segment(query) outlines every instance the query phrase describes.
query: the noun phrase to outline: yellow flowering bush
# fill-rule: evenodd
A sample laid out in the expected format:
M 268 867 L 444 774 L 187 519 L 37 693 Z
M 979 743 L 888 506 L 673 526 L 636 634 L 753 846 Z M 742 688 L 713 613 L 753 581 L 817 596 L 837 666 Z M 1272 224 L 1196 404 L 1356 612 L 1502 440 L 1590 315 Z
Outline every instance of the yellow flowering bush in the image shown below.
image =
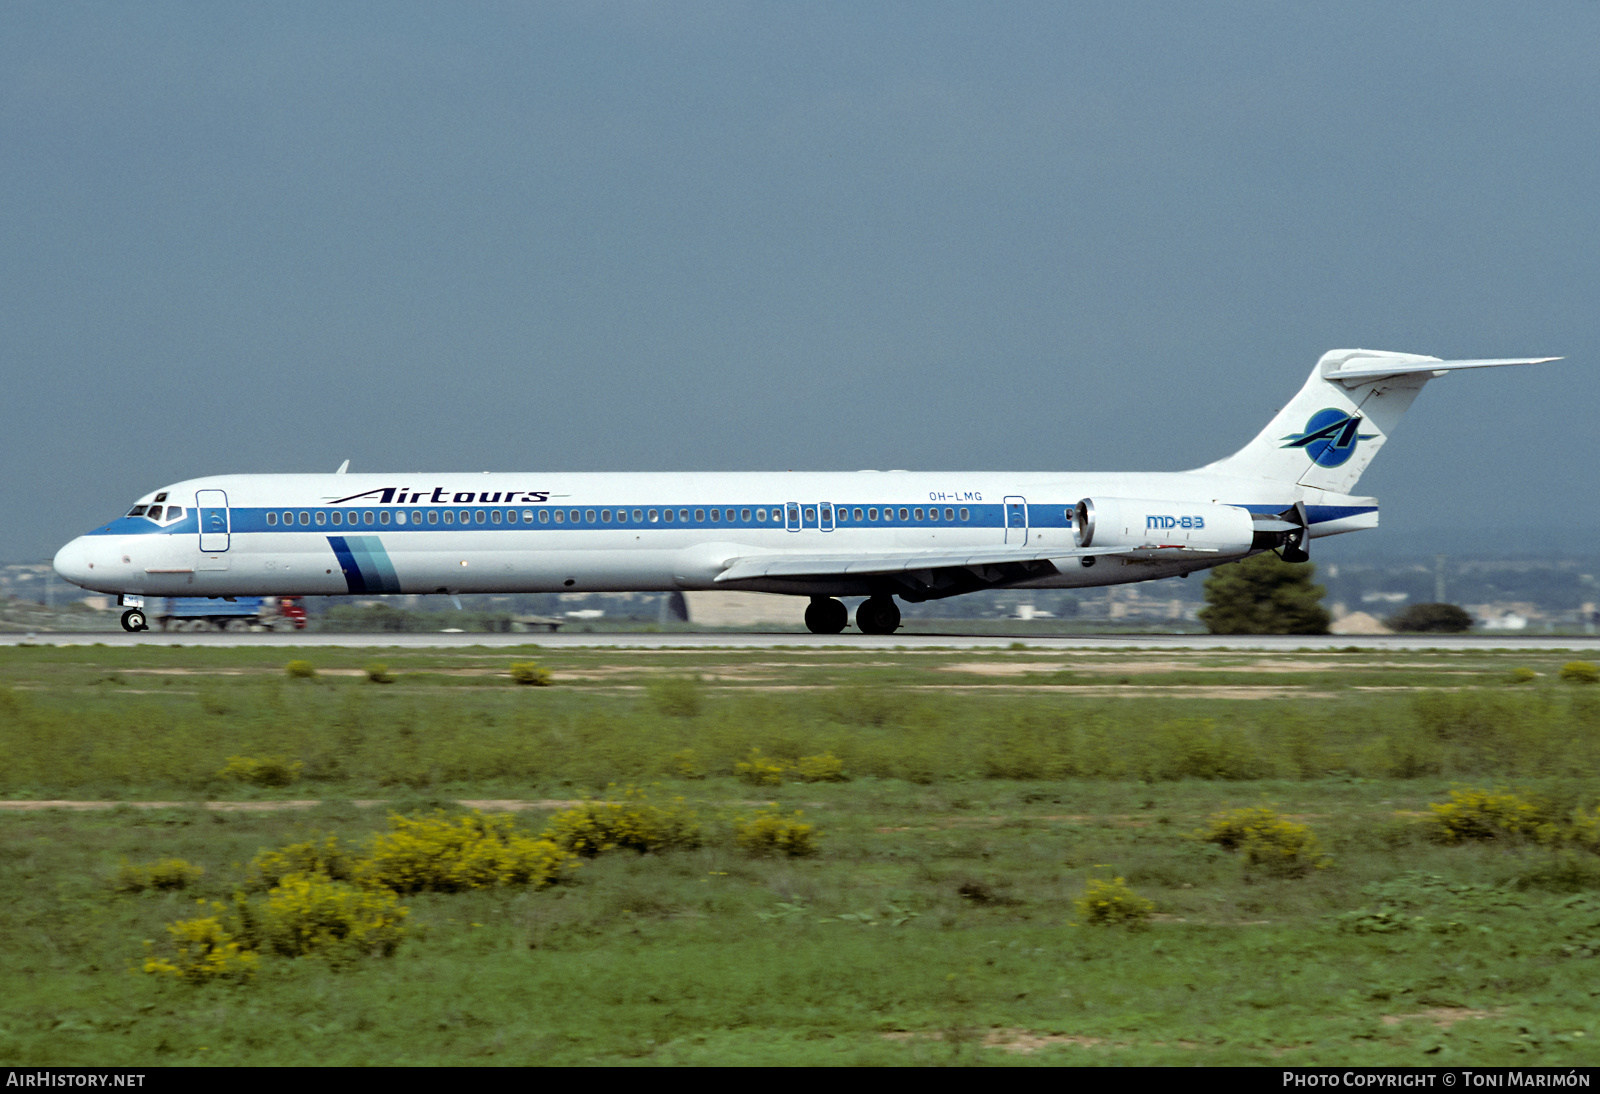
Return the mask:
M 1435 838 L 1446 843 L 1458 843 L 1468 840 L 1483 840 L 1506 836 L 1524 836 L 1544 842 L 1554 842 L 1559 839 L 1559 832 L 1538 806 L 1510 792 L 1468 788 L 1450 792 L 1451 802 L 1430 804 Z
M 820 834 L 812 824 L 801 822 L 802 813 L 796 810 L 791 819 L 786 819 L 775 809 L 760 811 L 752 817 L 739 820 L 735 826 L 735 839 L 738 846 L 754 854 L 780 854 L 796 858 L 817 854 Z
M 549 670 L 544 668 L 533 662 L 521 662 L 512 664 L 510 674 L 515 682 L 520 685 L 545 687 L 552 684 L 553 678 Z
M 1286 819 L 1268 807 L 1238 809 L 1213 815 L 1209 829 L 1200 836 L 1229 850 L 1242 850 L 1248 863 L 1279 876 L 1300 876 L 1327 865 L 1328 861 L 1310 827 Z
M 1136 929 L 1145 926 L 1154 909 L 1153 902 L 1136 894 L 1121 876 L 1108 881 L 1102 878 L 1091 878 L 1087 883 L 1085 893 L 1074 903 L 1080 918 L 1089 925 L 1104 926 L 1124 925 Z
M 266 787 L 278 787 L 291 785 L 296 781 L 303 766 L 300 761 L 291 762 L 281 757 L 261 757 L 233 756 L 217 774 L 221 779 Z
M 747 760 L 736 763 L 735 774 L 742 780 L 752 786 L 773 786 L 780 785 L 784 782 L 785 767 L 781 762 L 764 756 L 759 749 L 753 747 Z
M 244 946 L 224 927 L 219 914 L 175 922 L 167 926 L 171 956 L 160 957 L 150 952 L 142 969 L 147 973 L 196 984 L 216 980 L 248 981 L 253 977 L 259 964 L 259 957 Z M 214 904 L 214 910 L 220 914 L 222 907 Z M 153 943 L 146 943 L 147 950 L 153 950 Z
M 264 943 L 280 955 L 295 957 L 317 954 L 339 959 L 369 954 L 392 955 L 404 935 L 403 921 L 408 914 L 391 891 L 358 887 L 317 873 L 294 873 L 287 875 L 268 893 L 265 912 L 260 925 Z
M 701 846 L 702 836 L 697 814 L 686 806 L 683 798 L 676 798 L 669 806 L 651 803 L 641 789 L 629 787 L 620 802 L 584 801 L 581 805 L 555 814 L 543 835 L 564 851 L 591 858 L 609 850 L 620 848 L 646 852 Z
M 252 891 L 264 891 L 277 886 L 283 877 L 292 873 L 320 873 L 334 880 L 350 881 L 356 877 L 357 859 L 341 845 L 337 836 L 329 835 L 319 842 L 314 839 L 290 845 L 276 851 L 263 850 L 256 855 L 249 865 L 245 887 Z
M 794 773 L 802 782 L 838 782 L 847 781 L 842 762 L 829 751 L 819 755 L 801 756 L 794 766 Z
M 576 866 L 575 856 L 548 838 L 536 838 L 516 830 L 509 815 L 488 815 L 477 812 L 452 819 L 441 813 L 430 817 L 389 816 L 390 832 L 374 837 L 356 872 L 358 881 L 404 893 L 427 891 L 449 892 L 529 884 L 537 888 L 563 880 Z
M 145 865 L 122 862 L 113 883 L 117 892 L 132 893 L 141 892 L 146 889 L 165 890 L 181 890 L 198 881 L 204 874 L 204 869 L 179 858 L 169 858 Z

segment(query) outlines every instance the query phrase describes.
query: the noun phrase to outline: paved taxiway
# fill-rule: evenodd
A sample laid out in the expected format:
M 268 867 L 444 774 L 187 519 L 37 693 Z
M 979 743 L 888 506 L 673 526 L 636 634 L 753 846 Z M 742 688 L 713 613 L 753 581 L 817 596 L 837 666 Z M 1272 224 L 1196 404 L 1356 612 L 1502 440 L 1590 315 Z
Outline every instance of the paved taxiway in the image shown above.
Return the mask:
M 552 634 L 410 633 L 336 634 L 332 633 L 254 634 L 145 632 L 141 633 L 53 633 L 0 635 L 0 645 L 76 646 L 100 644 L 111 647 L 158 646 L 283 648 L 333 647 L 356 648 L 581 648 L 628 649 L 709 648 L 754 649 L 790 648 L 905 649 L 1005 649 L 1019 643 L 1031 650 L 1110 649 L 1317 651 L 1344 649 L 1411 651 L 1559 650 L 1600 657 L 1600 636 L 1391 635 L 1387 636 L 1241 636 L 1160 634 L 1043 636 L 1017 635 L 900 634 L 887 637 L 855 634 L 819 635 L 796 633 L 584 633 Z

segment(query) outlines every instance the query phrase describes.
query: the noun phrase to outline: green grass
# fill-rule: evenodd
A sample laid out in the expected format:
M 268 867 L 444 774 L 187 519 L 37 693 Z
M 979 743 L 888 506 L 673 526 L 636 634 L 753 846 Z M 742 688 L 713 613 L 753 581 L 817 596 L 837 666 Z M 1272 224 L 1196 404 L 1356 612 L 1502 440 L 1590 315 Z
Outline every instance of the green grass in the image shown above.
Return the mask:
M 1350 676 L 1327 655 L 974 653 L 887 651 L 382 651 L 397 682 L 379 687 L 360 674 L 374 650 L 310 650 L 319 678 L 290 681 L 281 654 L 252 650 L 37 648 L 0 651 L 0 793 L 5 797 L 191 801 L 175 808 L 0 813 L 0 1058 L 26 1066 L 309 1063 L 784 1063 L 1583 1064 L 1593 1057 L 1595 968 L 1600 949 L 1600 857 L 1500 840 L 1449 848 L 1427 839 L 1427 807 L 1461 784 L 1513 786 L 1558 811 L 1596 804 L 1600 696 L 1553 680 L 1560 659 L 1492 652 L 1347 657 Z M 267 956 L 255 983 L 191 987 L 142 974 L 143 947 L 204 900 L 228 900 L 255 852 L 329 832 L 355 844 L 385 827 L 386 812 L 452 808 L 454 798 L 568 799 L 618 783 L 654 784 L 698 809 L 708 840 L 702 849 L 587 861 L 573 882 L 547 889 L 410 896 L 410 933 L 396 956 L 344 966 Z M 1303 879 L 1253 875 L 1239 856 L 1193 838 L 1214 811 L 1267 803 L 1314 830 L 1333 862 Z M 751 857 L 733 847 L 732 824 L 770 801 L 820 827 L 822 854 L 798 860 Z M 1120 876 L 1157 907 L 1147 931 L 1080 926 L 1072 906 L 1089 878 Z M 1099 687 L 1126 677 L 1161 694 L 1123 698 L 991 685 L 1029 678 L 949 671 L 953 665 L 1057 666 L 1072 659 Z M 776 758 L 834 752 L 852 781 L 752 789 L 732 776 L 753 746 Z M 205 868 L 190 890 L 118 894 L 118 864 L 171 857 Z M 294 786 L 246 788 L 215 775 L 234 754 L 304 763 Z M 251 813 L 206 809 L 203 800 L 322 799 L 315 808 Z M 1226 701 L 1205 694 L 1211 686 L 1302 689 L 1303 697 Z M 505 673 L 530 658 L 558 674 L 554 688 L 518 688 Z M 692 748 L 708 777 L 677 779 L 674 756 Z M 1504 681 L 1524 663 L 1546 675 L 1519 688 Z M 536 833 L 548 814 L 528 809 L 517 823 Z M 1361 691 L 1374 672 L 1399 691 Z

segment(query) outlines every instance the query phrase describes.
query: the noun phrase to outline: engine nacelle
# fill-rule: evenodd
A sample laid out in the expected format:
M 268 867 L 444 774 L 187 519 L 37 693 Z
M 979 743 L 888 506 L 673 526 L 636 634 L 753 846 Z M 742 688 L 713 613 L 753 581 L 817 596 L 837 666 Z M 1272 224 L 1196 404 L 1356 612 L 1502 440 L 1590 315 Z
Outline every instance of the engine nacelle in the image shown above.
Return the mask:
M 1074 532 L 1079 548 L 1126 548 L 1132 550 L 1187 550 L 1228 555 L 1251 551 L 1255 531 L 1251 513 L 1242 507 L 1190 502 L 1118 498 L 1085 498 L 1075 506 Z

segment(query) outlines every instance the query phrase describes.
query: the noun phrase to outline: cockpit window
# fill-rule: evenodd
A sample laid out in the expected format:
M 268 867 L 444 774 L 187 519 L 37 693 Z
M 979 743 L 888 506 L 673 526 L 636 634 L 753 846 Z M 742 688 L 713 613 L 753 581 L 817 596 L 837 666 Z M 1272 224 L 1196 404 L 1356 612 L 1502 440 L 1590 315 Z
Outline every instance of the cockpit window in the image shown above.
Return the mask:
M 151 505 L 145 514 L 147 518 L 156 521 L 160 521 L 162 514 L 164 508 L 160 505 Z
M 136 517 L 144 515 L 147 507 L 144 505 L 135 505 L 127 515 L 130 517 Z
M 172 505 L 167 507 L 166 513 L 168 522 L 182 519 L 184 515 L 185 511 L 183 506 L 176 505 Z

